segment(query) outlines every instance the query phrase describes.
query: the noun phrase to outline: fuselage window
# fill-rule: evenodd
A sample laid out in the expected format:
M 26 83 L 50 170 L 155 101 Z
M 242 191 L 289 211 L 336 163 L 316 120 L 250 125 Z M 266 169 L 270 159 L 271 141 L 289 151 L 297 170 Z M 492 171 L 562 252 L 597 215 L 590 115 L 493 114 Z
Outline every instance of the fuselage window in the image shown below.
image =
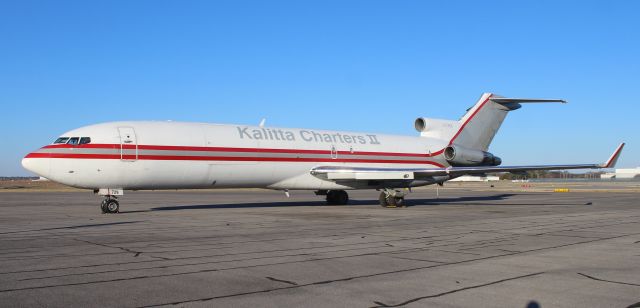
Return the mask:
M 57 139 L 54 142 L 54 144 L 63 144 L 67 143 L 67 142 L 69 139 L 69 137 L 61 137 Z
M 68 142 L 67 143 L 67 144 L 72 145 L 77 145 L 79 140 L 79 138 L 77 137 L 74 137 L 70 138 Z
M 80 140 L 79 144 L 81 145 L 90 143 L 91 142 L 91 138 L 89 137 L 81 137 Z

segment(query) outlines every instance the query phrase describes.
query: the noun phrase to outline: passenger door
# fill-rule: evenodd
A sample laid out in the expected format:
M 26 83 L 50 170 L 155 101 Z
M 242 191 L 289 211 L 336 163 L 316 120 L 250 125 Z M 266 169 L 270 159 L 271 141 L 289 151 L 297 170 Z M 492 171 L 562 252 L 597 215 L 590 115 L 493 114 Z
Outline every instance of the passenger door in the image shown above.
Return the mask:
M 138 158 L 138 146 L 136 134 L 134 128 L 130 127 L 118 127 L 119 134 L 120 136 L 121 160 L 126 161 L 136 161 Z

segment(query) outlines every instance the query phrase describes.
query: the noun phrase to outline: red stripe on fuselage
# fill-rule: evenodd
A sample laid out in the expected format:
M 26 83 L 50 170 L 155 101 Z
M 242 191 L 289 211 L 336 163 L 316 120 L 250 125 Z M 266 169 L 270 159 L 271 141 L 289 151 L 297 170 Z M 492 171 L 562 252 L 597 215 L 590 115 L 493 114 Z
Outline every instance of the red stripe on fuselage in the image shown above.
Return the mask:
M 282 162 L 336 162 L 359 163 L 377 163 L 400 164 L 427 164 L 443 168 L 444 166 L 436 162 L 421 160 L 395 160 L 373 159 L 325 158 L 309 158 L 287 157 L 235 157 L 231 156 L 227 157 L 197 156 L 152 155 L 138 155 L 137 160 L 173 160 L 196 161 L 259 161 Z M 30 153 L 24 158 L 59 158 L 82 159 L 111 159 L 118 160 L 122 159 L 129 160 L 135 160 L 137 155 L 125 155 L 113 154 L 82 154 L 60 153 Z
M 280 153 L 303 154 L 331 154 L 331 150 L 317 150 L 295 149 L 256 148 L 219 147 L 176 146 L 158 145 L 137 145 L 138 150 L 155 150 L 178 151 L 192 151 L 215 152 L 235 152 L 258 153 Z M 350 155 L 392 156 L 413 157 L 432 157 L 441 154 L 444 150 L 440 150 L 433 153 L 408 153 L 386 152 L 352 151 L 338 151 L 337 154 Z M 81 148 L 104 149 L 120 149 L 121 144 L 87 144 L 74 146 L 66 144 L 56 144 L 43 147 L 44 149 L 57 148 Z M 136 149 L 136 145 L 122 144 L 122 149 Z

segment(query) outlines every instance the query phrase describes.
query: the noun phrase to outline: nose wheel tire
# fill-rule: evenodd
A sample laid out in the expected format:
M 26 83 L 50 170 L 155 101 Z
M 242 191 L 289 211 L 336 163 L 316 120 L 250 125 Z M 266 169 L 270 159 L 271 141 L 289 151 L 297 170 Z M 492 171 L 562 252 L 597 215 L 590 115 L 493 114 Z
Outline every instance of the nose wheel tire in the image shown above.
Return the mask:
M 345 205 L 348 203 L 349 199 L 347 192 L 343 190 L 331 190 L 327 192 L 326 201 L 327 199 L 327 204 L 332 205 Z
M 112 214 L 114 213 L 118 213 L 119 211 L 119 204 L 117 200 L 113 199 L 105 199 L 101 204 L 101 210 L 103 214 L 106 213 Z

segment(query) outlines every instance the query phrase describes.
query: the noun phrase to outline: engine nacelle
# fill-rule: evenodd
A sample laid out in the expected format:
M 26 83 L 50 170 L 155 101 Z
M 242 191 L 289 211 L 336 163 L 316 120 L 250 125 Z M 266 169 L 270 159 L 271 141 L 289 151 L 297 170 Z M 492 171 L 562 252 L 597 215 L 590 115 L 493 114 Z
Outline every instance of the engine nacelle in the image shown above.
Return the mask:
M 444 131 L 448 131 L 455 130 L 459 127 L 459 122 L 457 121 L 438 119 L 425 118 L 421 117 L 416 119 L 414 123 L 415 129 L 419 132 Z
M 488 152 L 477 150 L 469 149 L 461 146 L 455 145 L 450 145 L 445 149 L 444 154 L 445 159 L 453 166 L 497 166 L 501 164 L 501 159 Z

